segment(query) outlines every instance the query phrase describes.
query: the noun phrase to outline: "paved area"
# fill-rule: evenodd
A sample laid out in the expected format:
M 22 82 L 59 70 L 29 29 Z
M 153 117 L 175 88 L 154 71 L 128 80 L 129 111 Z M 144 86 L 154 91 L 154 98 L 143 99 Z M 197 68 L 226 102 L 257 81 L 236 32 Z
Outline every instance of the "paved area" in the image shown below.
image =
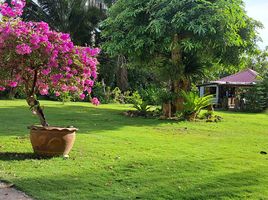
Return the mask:
M 23 193 L 15 189 L 12 184 L 11 184 L 0 182 L 0 200 L 34 200 Z

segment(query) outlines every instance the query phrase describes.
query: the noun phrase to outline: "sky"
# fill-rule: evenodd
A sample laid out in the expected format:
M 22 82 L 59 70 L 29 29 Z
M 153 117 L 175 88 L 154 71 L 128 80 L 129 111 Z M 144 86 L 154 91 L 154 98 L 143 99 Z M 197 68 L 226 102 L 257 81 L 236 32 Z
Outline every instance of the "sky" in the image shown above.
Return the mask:
M 264 49 L 267 45 L 268 47 L 268 0 L 244 0 L 246 6 L 246 10 L 249 16 L 261 22 L 264 26 L 264 28 L 259 30 L 258 31 L 263 41 L 258 44 L 260 48 Z

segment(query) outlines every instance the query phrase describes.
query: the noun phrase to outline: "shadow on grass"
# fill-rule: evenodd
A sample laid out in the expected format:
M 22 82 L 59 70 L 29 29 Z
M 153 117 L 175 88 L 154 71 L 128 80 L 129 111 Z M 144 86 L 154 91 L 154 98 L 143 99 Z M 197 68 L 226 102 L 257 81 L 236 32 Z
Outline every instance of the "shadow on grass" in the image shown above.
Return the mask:
M 3 161 L 17 161 L 30 160 L 34 159 L 36 160 L 51 159 L 51 157 L 49 157 L 37 155 L 33 153 L 25 153 L 9 152 L 0 152 L 0 160 Z
M 202 176 L 202 173 L 199 174 L 196 166 L 203 161 L 197 162 L 181 161 L 179 165 L 181 168 L 177 170 L 174 177 L 174 172 L 165 171 L 166 167 L 166 162 L 157 163 L 153 166 L 149 163 L 143 163 L 145 169 L 138 167 L 135 170 L 132 163 L 126 163 L 120 166 L 116 166 L 113 170 L 94 170 L 82 171 L 78 174 L 74 175 L 73 174 L 57 176 L 44 176 L 36 178 L 17 179 L 17 186 L 29 194 L 39 199 L 60 199 L 64 197 L 67 199 L 153 199 L 187 199 L 191 200 L 198 199 L 202 200 L 209 199 L 250 199 L 253 194 L 254 199 L 258 199 L 258 191 L 257 191 L 259 175 L 252 171 L 247 171 L 222 175 L 220 176 Z M 207 169 L 204 168 L 199 171 L 203 172 Z
M 172 123 L 169 121 L 155 119 L 133 118 L 127 117 L 123 115 L 124 109 L 114 109 L 99 107 L 80 106 L 72 105 L 62 105 L 58 106 L 53 104 L 45 107 L 45 112 L 48 122 L 53 126 L 62 126 L 60 127 L 73 126 L 79 128 L 79 133 L 87 134 L 92 133 L 97 133 L 102 131 L 111 130 L 115 130 L 125 126 L 139 127 L 148 126 L 155 126 L 162 123 Z M 39 123 L 37 117 L 32 115 L 27 106 L 15 106 L 13 107 L 8 107 L 0 108 L 0 136 L 16 136 L 28 134 L 27 126 Z

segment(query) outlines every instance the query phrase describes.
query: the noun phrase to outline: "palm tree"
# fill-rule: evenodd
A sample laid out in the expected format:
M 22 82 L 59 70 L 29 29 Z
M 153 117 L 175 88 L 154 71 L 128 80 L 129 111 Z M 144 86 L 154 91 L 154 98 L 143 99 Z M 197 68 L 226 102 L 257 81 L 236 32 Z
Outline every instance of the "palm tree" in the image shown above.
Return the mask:
M 84 45 L 86 44 L 94 46 L 96 42 L 94 38 L 98 31 L 98 25 L 101 20 L 104 19 L 107 7 L 105 3 L 100 0 L 28 0 L 23 16 L 24 20 L 38 21 L 42 21 L 46 22 L 54 29 L 58 31 L 65 32 L 70 34 L 75 44 L 80 45 Z

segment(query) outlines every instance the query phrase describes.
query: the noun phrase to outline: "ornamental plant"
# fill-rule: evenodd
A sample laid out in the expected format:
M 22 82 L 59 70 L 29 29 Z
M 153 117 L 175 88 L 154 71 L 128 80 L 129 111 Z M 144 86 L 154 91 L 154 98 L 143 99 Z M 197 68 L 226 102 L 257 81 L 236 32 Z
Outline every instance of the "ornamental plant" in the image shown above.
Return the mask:
M 92 88 L 97 77 L 97 69 L 98 61 L 96 57 L 99 53 L 101 49 L 95 48 L 75 46 L 71 39 L 69 34 L 58 32 L 51 30 L 48 24 L 44 22 L 24 22 L 20 17 L 26 4 L 24 0 L 12 0 L 10 5 L 6 3 L 0 4 L 0 12 L 3 16 L 0 25 L 0 91 L 4 91 L 8 87 L 14 88 L 21 87 L 27 96 L 26 100 L 33 113 L 39 117 L 42 126 L 48 126 L 42 109 L 36 97 L 37 94 L 46 95 L 53 92 L 55 96 L 59 96 L 63 93 L 74 93 L 79 95 L 81 99 L 85 99 L 86 95 L 91 93 Z M 91 102 L 97 106 L 99 103 L 98 99 L 94 97 Z

